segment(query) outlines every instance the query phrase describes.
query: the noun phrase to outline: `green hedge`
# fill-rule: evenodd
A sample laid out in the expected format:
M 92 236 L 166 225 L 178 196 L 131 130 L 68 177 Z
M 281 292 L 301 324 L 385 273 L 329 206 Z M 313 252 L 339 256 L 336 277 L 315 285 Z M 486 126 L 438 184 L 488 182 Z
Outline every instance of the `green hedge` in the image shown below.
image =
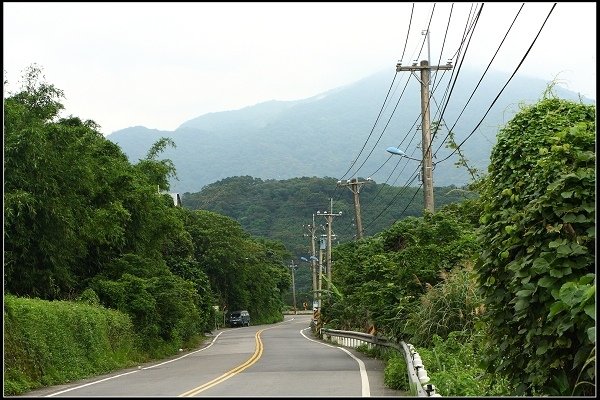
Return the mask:
M 4 295 L 4 395 L 17 395 L 44 386 L 59 384 L 131 366 L 142 356 L 136 349 L 135 336 L 130 318 L 124 313 L 80 302 L 58 301 L 49 301 Z

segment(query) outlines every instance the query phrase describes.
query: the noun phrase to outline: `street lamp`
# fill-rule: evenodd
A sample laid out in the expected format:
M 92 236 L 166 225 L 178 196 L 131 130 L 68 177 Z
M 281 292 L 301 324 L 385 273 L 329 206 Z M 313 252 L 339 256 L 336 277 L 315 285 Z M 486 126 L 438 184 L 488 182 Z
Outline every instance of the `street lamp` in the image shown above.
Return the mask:
M 419 159 L 413 158 L 406 155 L 405 152 L 395 147 L 391 146 L 386 149 L 389 153 L 417 161 L 421 162 L 421 160 Z
M 425 210 L 434 213 L 434 205 L 433 182 L 432 170 L 435 168 L 435 163 L 431 162 L 431 157 L 427 158 L 424 154 L 424 160 L 413 158 L 408 156 L 401 150 L 395 147 L 389 147 L 385 150 L 394 155 L 398 155 L 404 157 L 420 162 L 422 167 L 421 175 L 423 183 L 424 205 Z

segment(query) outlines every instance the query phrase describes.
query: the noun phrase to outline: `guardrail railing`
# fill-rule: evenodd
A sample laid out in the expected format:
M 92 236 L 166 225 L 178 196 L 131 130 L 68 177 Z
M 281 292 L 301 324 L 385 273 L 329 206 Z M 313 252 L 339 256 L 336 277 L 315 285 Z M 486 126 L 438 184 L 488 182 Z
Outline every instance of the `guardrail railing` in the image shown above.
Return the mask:
M 428 384 L 429 379 L 421 358 L 413 346 L 402 341 L 398 343 L 393 342 L 383 337 L 360 332 L 349 331 L 321 328 L 320 333 L 323 338 L 333 343 L 339 344 L 343 346 L 356 348 L 364 344 L 370 349 L 377 346 L 395 349 L 403 354 L 407 367 L 408 379 L 411 395 L 419 397 L 442 397 L 436 391 L 434 384 Z

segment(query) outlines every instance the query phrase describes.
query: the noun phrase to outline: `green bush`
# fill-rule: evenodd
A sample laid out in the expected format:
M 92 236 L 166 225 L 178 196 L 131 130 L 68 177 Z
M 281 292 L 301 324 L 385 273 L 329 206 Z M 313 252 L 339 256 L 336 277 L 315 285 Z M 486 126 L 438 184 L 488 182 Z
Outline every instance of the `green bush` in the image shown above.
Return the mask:
M 484 205 L 480 238 L 483 251 L 476 269 L 491 326 L 487 362 L 489 372 L 504 375 L 517 384 L 517 394 L 576 395 L 593 395 L 594 385 L 577 385 L 581 382 L 595 382 L 595 361 L 587 362 L 595 345 L 595 213 L 596 190 L 595 167 L 595 106 L 551 98 L 522 109 L 501 131 L 493 151 L 481 198 Z
M 410 335 L 409 342 L 417 346 L 429 346 L 435 334 L 445 339 L 451 331 L 461 331 L 472 333 L 475 329 L 475 324 L 483 313 L 483 309 L 481 296 L 477 294 L 478 287 L 471 263 L 466 262 L 461 266 L 454 267 L 450 272 L 440 271 L 442 280 L 434 286 L 429 285 L 426 292 L 420 298 L 420 306 L 412 308 L 406 323 L 405 333 Z
M 396 352 L 388 359 L 384 372 L 384 382 L 387 387 L 398 390 L 409 391 L 410 389 L 408 381 L 408 372 L 405 359 L 403 355 Z
M 107 372 L 132 365 L 133 361 L 138 359 L 140 354 L 135 346 L 133 327 L 128 316 L 123 313 L 77 302 L 57 301 L 52 302 L 36 299 L 20 298 L 6 294 L 4 300 L 4 386 L 5 395 L 19 394 L 43 386 L 59 384 Z
M 430 379 L 430 383 L 436 386 L 436 392 L 445 397 L 450 396 L 462 397 L 471 396 L 479 397 L 490 396 L 503 396 L 510 395 L 511 391 L 506 378 L 498 381 L 493 380 L 494 376 L 487 374 L 483 368 L 479 366 L 482 359 L 481 342 L 480 336 L 460 331 L 456 331 L 448 334 L 446 341 L 434 333 L 432 340 L 432 346 L 428 348 L 417 348 Z

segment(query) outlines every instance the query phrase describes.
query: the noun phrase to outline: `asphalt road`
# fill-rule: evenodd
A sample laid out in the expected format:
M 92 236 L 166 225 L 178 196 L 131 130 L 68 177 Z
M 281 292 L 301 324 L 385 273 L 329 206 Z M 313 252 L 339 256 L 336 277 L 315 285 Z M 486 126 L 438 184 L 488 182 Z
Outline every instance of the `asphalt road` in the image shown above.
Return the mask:
M 383 381 L 384 362 L 366 356 L 354 350 L 332 345 L 314 338 L 309 327 L 311 315 L 286 315 L 284 321 L 277 324 L 223 329 L 213 332 L 213 338 L 200 349 L 183 353 L 169 359 L 142 365 L 137 367 L 64 385 L 54 386 L 30 392 L 18 397 L 258 397 L 333 397 L 408 396 L 408 393 L 385 388 Z

